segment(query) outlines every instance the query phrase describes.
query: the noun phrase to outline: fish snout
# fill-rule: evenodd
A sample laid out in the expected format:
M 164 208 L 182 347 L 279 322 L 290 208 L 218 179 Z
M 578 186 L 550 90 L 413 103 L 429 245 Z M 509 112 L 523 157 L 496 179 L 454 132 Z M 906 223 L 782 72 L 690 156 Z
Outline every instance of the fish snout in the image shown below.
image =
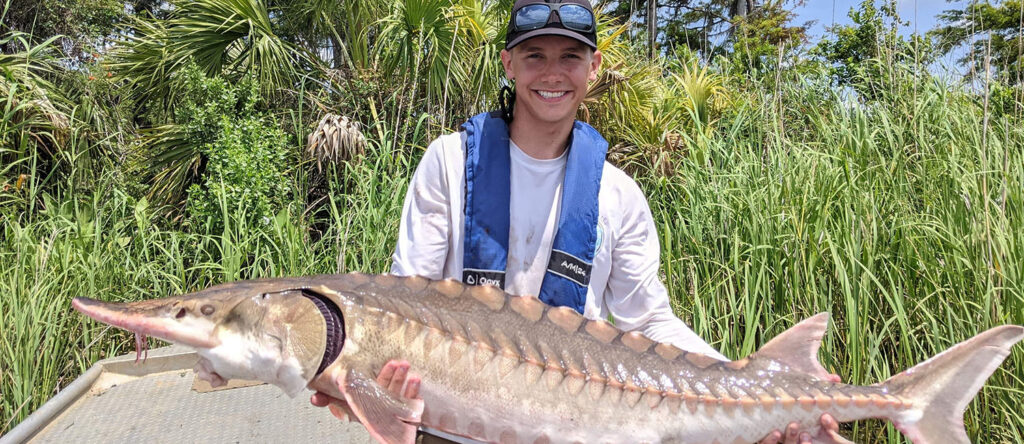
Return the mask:
M 73 298 L 72 307 L 83 314 L 93 319 L 106 324 L 143 335 L 156 337 L 168 341 L 196 348 L 212 348 L 219 344 L 215 337 L 215 322 L 207 318 L 214 312 L 211 304 L 196 304 L 171 298 L 123 303 L 106 302 L 88 298 Z

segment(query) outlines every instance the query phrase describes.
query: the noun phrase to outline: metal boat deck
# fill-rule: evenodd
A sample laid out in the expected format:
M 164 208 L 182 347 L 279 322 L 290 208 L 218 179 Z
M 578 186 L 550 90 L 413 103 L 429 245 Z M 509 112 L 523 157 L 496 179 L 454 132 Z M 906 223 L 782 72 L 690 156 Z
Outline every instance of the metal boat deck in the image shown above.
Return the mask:
M 136 363 L 134 354 L 102 360 L 0 439 L 0 444 L 28 442 L 39 443 L 86 443 L 131 442 L 164 443 L 200 442 L 221 443 L 286 443 L 323 442 L 374 443 L 361 425 L 337 420 L 325 409 L 311 406 L 308 391 L 292 399 L 275 386 L 232 383 L 234 388 L 210 391 L 204 381 L 196 381 L 192 368 L 199 357 L 186 347 L 171 346 L 150 350 L 147 361 Z

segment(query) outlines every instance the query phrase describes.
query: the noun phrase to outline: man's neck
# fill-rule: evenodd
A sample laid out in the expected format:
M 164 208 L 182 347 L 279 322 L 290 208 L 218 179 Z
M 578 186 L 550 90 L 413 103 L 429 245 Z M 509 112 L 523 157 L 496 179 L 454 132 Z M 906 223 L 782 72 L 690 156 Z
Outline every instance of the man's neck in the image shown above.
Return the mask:
M 573 120 L 555 123 L 534 121 L 516 116 L 511 123 L 509 130 L 511 139 L 524 153 L 533 158 L 543 160 L 556 158 L 562 155 L 567 148 L 569 138 L 573 125 Z

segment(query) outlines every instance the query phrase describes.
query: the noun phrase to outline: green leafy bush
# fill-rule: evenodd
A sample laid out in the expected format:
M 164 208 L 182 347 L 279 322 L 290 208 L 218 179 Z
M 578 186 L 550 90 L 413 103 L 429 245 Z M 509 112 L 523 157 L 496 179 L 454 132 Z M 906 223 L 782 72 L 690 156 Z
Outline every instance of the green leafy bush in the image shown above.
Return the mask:
M 187 69 L 182 78 L 183 90 L 181 104 L 175 111 L 175 120 L 183 126 L 186 140 L 196 148 L 205 167 L 204 178 L 188 187 L 187 207 L 189 218 L 196 227 L 205 227 L 207 232 L 220 232 L 224 227 L 226 214 L 240 215 L 249 227 L 266 226 L 287 200 L 290 190 L 288 137 L 266 114 L 256 110 L 260 95 L 253 81 L 249 79 L 233 86 L 220 77 L 206 78 L 194 66 Z
M 197 64 L 189 64 L 174 81 L 176 90 L 180 91 L 174 101 L 176 104 L 173 115 L 173 121 L 182 126 L 189 141 L 199 145 L 213 142 L 220 137 L 226 122 L 224 118 L 229 118 L 227 122 L 250 116 L 258 116 L 259 112 L 258 107 L 261 97 L 254 81 L 248 78 L 236 84 L 232 84 L 221 76 L 207 77 Z
M 289 193 L 290 183 L 287 178 L 286 169 L 287 162 L 285 134 L 261 116 L 247 116 L 235 119 L 222 115 L 220 132 L 213 142 L 202 145 L 200 150 L 207 158 L 207 175 L 203 184 L 193 184 L 188 190 L 188 210 L 193 221 L 207 226 L 210 231 L 223 229 L 224 214 L 244 214 L 249 226 L 268 226 L 272 217 L 283 207 Z

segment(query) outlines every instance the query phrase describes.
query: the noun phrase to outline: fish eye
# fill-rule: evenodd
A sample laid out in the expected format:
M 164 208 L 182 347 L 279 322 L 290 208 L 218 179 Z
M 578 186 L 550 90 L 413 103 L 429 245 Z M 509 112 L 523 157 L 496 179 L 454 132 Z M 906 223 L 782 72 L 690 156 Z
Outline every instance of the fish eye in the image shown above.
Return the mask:
M 201 308 L 201 313 L 206 316 L 207 316 L 211 315 L 214 311 L 215 310 L 213 306 L 211 305 L 203 305 Z

